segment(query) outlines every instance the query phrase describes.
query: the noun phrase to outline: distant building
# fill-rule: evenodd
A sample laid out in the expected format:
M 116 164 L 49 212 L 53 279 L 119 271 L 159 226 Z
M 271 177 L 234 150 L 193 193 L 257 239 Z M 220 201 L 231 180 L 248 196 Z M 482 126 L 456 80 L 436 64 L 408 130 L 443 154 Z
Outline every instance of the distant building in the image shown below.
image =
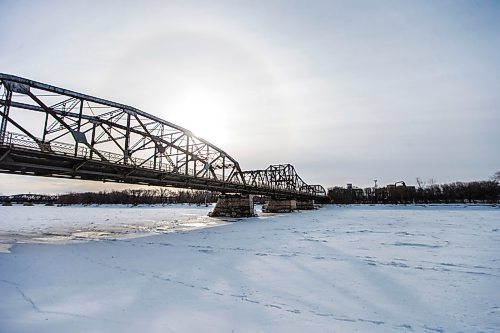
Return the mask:
M 349 182 L 345 188 L 341 187 L 334 187 L 328 188 L 328 195 L 333 203 L 340 204 L 348 204 L 352 203 L 363 202 L 365 197 L 365 194 L 363 189 L 354 186 Z
M 368 187 L 364 189 L 354 186 L 350 183 L 347 184 L 345 188 L 341 187 L 332 187 L 328 189 L 328 195 L 333 203 L 341 204 L 360 203 L 414 203 L 417 189 L 413 186 L 406 186 L 405 182 L 400 181 L 393 184 L 390 184 L 385 187 Z
M 410 203 L 414 202 L 416 194 L 416 190 L 415 186 L 408 186 L 402 181 L 393 184 L 387 185 L 385 189 L 386 189 L 386 201 L 393 203 Z

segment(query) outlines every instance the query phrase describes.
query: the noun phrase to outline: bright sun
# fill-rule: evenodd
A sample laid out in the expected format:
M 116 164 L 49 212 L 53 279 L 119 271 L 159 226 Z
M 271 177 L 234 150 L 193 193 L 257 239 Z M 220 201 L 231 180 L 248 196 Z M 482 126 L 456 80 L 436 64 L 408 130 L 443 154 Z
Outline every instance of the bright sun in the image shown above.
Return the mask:
M 227 119 L 228 108 L 223 97 L 207 91 L 197 91 L 184 95 L 182 99 L 179 98 L 173 109 L 175 112 L 176 124 L 188 129 L 196 136 L 204 139 L 222 149 L 228 138 L 228 132 L 227 128 L 228 124 Z

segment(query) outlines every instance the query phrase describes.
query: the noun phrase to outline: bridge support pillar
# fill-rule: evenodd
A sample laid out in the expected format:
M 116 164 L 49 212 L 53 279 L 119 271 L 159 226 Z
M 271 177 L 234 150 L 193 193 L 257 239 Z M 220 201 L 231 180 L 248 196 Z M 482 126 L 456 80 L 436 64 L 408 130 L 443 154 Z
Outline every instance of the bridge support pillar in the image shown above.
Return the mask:
M 314 205 L 314 200 L 298 200 L 296 203 L 296 209 L 299 210 L 312 210 L 315 208 Z
M 263 212 L 268 213 L 269 213 L 291 212 L 297 209 L 296 204 L 296 200 L 292 200 L 288 199 L 287 200 L 275 199 L 269 199 L 263 207 Z
M 220 195 L 213 211 L 209 213 L 209 216 L 214 217 L 251 217 L 256 216 L 254 209 L 253 199 L 253 195 Z

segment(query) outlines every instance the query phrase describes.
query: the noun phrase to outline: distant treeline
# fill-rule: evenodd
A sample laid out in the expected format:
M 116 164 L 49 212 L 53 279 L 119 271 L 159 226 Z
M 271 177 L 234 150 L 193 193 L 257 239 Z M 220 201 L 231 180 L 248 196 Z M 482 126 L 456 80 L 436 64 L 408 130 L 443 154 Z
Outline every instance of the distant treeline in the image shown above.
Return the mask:
M 22 194 L 10 196 L 4 196 L 0 197 L 0 201 L 4 202 L 21 203 L 44 203 L 65 205 L 78 204 L 90 205 L 91 204 L 159 204 L 182 203 L 199 204 L 212 203 L 217 201 L 218 193 L 206 191 L 183 190 L 175 191 L 164 189 L 128 189 L 130 190 L 74 193 L 53 196 L 45 195 Z
M 408 186 L 402 181 L 383 187 L 371 187 L 363 189 L 349 185 L 345 187 L 332 187 L 328 189 L 328 196 L 333 204 L 350 204 L 359 203 L 382 204 L 388 203 L 393 204 L 401 203 L 405 204 L 420 203 L 500 203 L 500 172 L 497 172 L 489 181 L 457 182 L 445 184 L 432 184 L 427 186 L 417 178 L 418 187 Z M 76 204 L 129 204 L 133 205 L 146 204 L 163 204 L 184 203 L 195 204 L 216 203 L 220 193 L 207 191 L 185 190 L 175 190 L 161 188 L 157 189 L 131 189 L 119 191 L 110 191 L 71 193 L 60 195 L 20 194 L 8 196 L 0 196 L 0 201 L 4 206 L 13 203 L 28 203 L 69 205 Z M 254 196 L 254 203 L 265 203 L 266 197 Z
M 186 203 L 197 204 L 212 203 L 217 201 L 217 193 L 206 191 L 196 191 L 186 190 L 174 191 L 163 189 L 134 189 L 132 190 L 91 192 L 79 193 L 72 193 L 60 195 L 57 202 L 59 204 L 147 204 L 157 204 Z
M 328 195 L 332 203 L 340 204 L 363 203 L 496 203 L 500 202 L 500 188 L 499 183 L 494 179 L 489 181 L 457 182 L 446 184 L 437 184 L 421 187 L 401 185 L 400 186 L 392 185 L 376 188 L 367 188 L 363 189 L 350 186 L 346 188 L 340 187 L 333 187 L 328 189 Z

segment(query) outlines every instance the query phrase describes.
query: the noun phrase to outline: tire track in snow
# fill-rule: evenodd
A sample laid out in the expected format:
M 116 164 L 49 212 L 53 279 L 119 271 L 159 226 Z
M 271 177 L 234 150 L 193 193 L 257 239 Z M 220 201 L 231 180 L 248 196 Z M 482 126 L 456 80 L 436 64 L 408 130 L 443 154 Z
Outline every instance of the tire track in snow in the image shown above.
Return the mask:
M 302 314 L 301 310 L 284 303 L 280 303 L 279 305 L 271 303 L 263 302 L 259 300 L 251 298 L 246 294 L 230 294 L 210 289 L 209 287 L 197 285 L 174 279 L 170 277 L 164 277 L 158 274 L 151 272 L 149 273 L 135 269 L 131 269 L 116 265 L 111 265 L 101 262 L 95 260 L 86 256 L 80 256 L 84 259 L 94 264 L 111 269 L 117 270 L 121 272 L 128 272 L 139 276 L 157 280 L 163 282 L 177 284 L 192 289 L 197 289 L 201 291 L 210 293 L 218 297 L 230 297 L 236 300 L 243 301 L 247 303 L 274 309 L 293 314 Z M 365 320 L 363 321 L 370 322 L 369 320 Z
M 45 310 L 41 309 L 29 295 L 23 290 L 21 284 L 2 279 L 0 281 L 10 285 L 14 286 L 17 291 L 21 296 L 37 313 L 44 314 L 51 314 L 71 317 L 78 318 L 88 319 L 92 320 L 109 322 L 122 324 L 123 322 L 106 319 L 95 318 L 88 316 L 76 313 L 67 312 L 61 311 L 55 311 Z

